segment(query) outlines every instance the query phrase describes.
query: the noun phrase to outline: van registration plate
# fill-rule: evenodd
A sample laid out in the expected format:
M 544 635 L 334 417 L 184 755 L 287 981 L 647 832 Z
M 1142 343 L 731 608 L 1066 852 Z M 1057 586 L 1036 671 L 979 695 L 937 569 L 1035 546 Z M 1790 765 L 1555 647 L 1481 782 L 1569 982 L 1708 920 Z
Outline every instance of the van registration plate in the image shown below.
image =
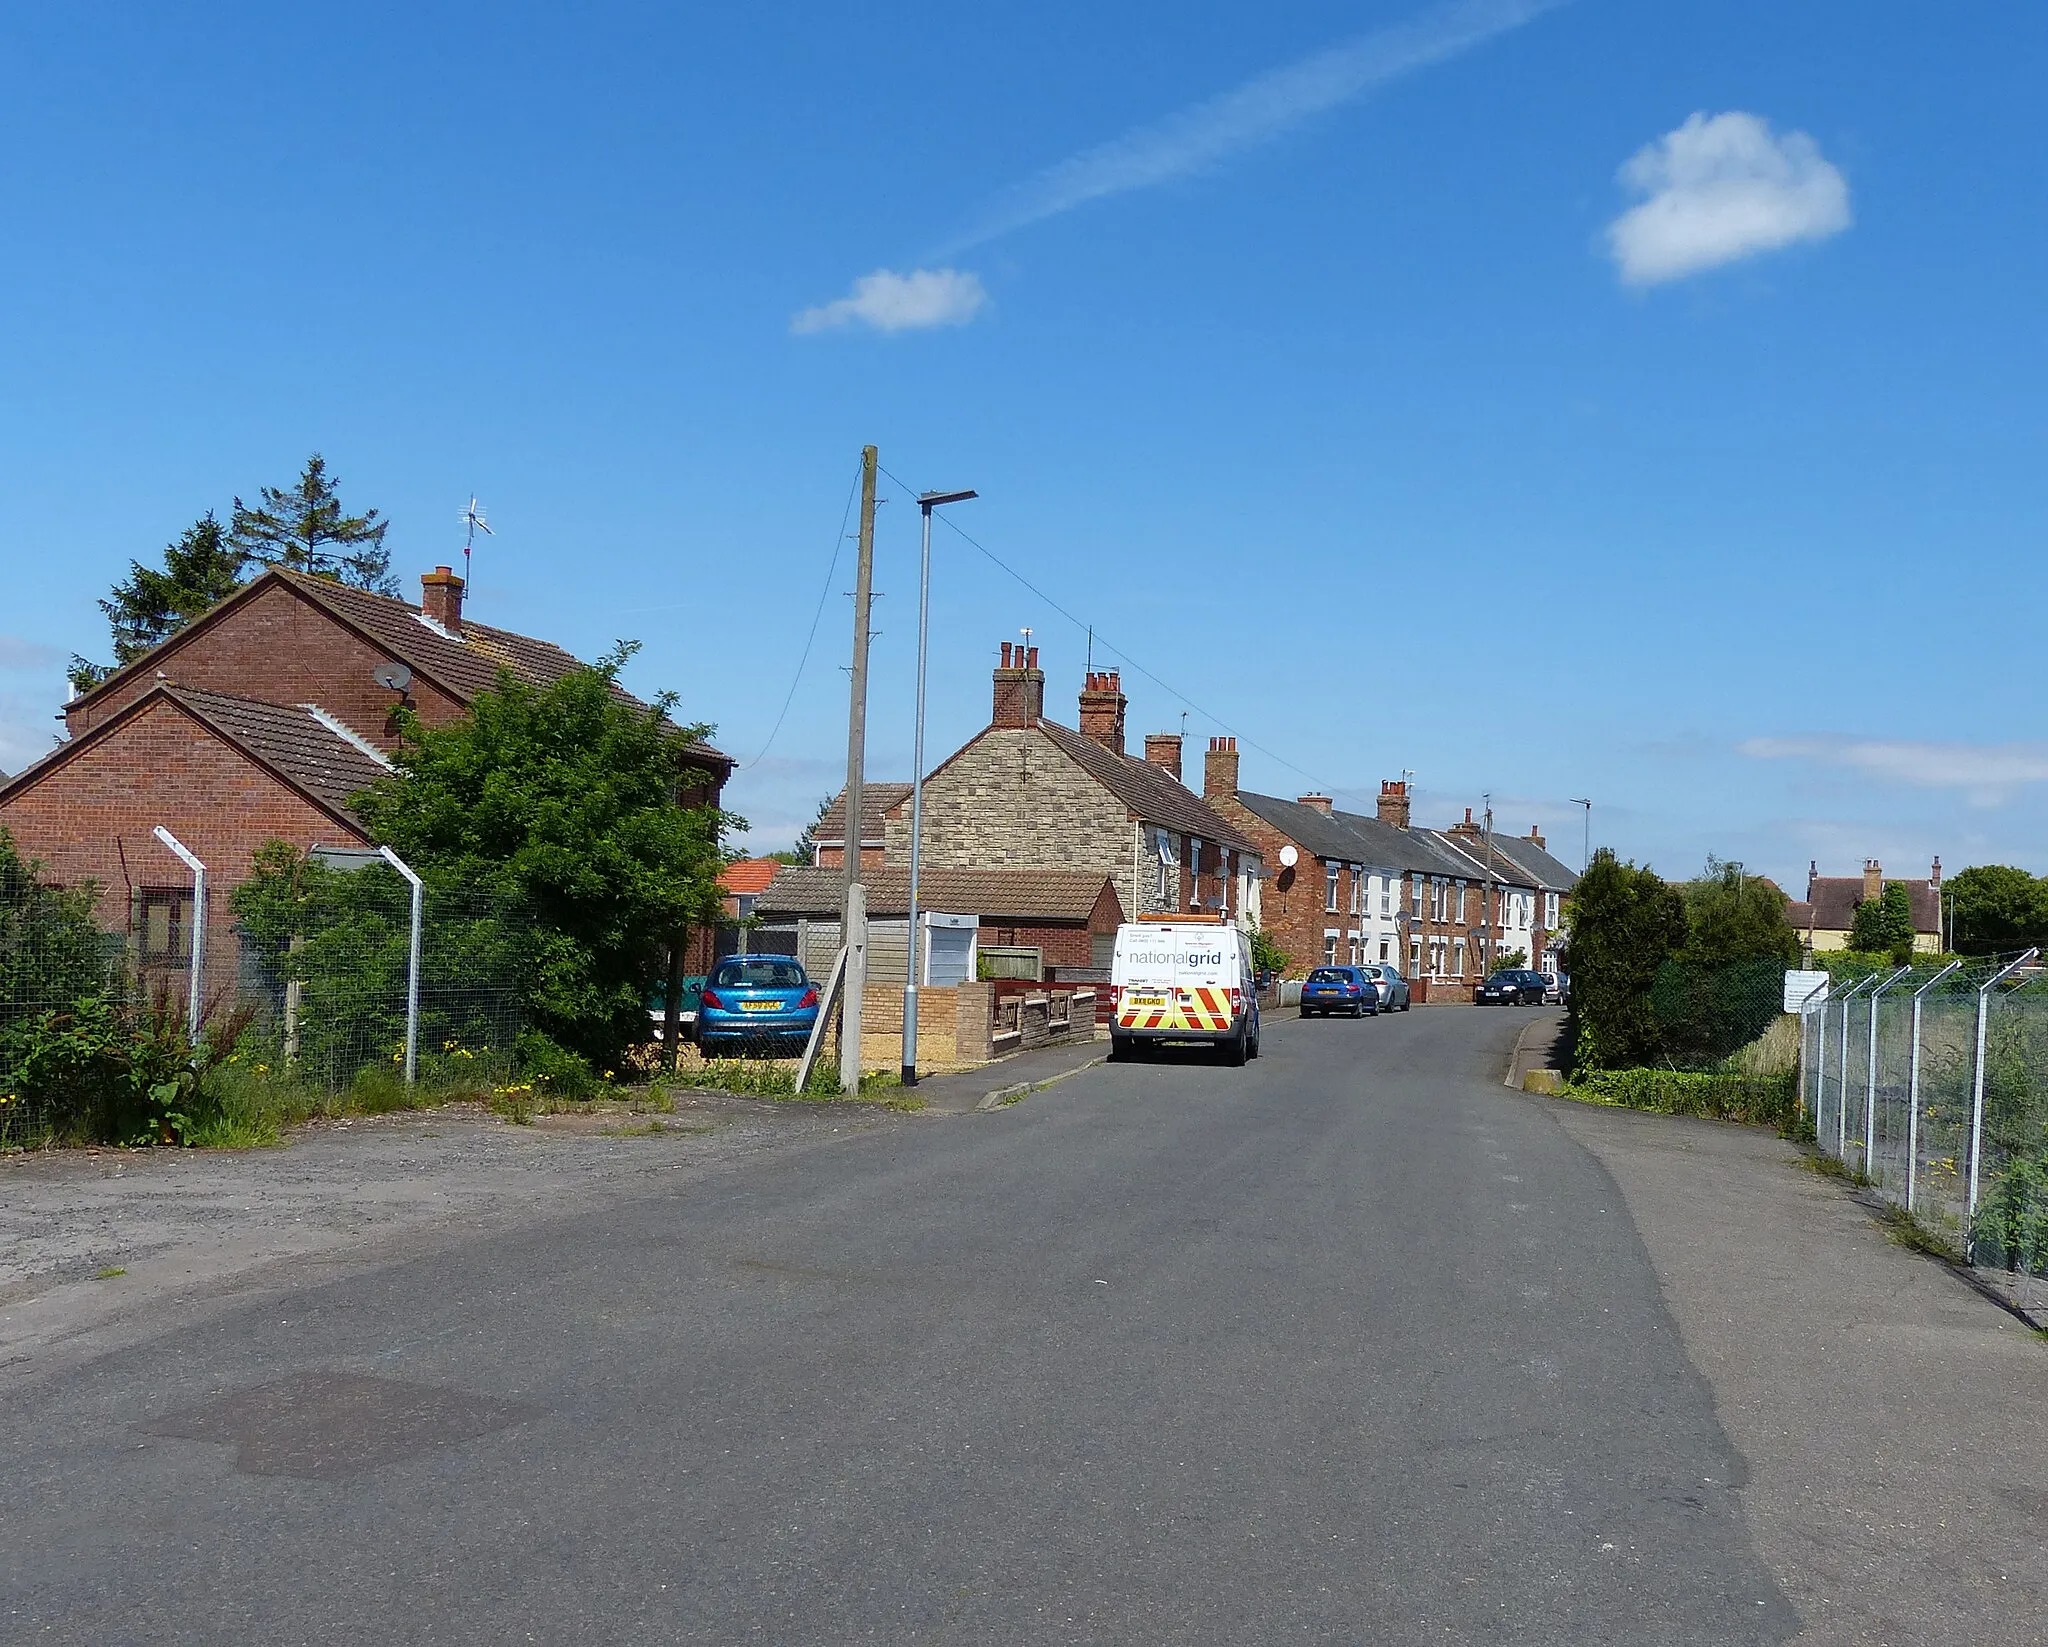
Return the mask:
M 1169 1004 L 1165 996 L 1159 993 L 1133 993 L 1126 997 L 1129 1004 L 1136 1007 L 1163 1007 Z

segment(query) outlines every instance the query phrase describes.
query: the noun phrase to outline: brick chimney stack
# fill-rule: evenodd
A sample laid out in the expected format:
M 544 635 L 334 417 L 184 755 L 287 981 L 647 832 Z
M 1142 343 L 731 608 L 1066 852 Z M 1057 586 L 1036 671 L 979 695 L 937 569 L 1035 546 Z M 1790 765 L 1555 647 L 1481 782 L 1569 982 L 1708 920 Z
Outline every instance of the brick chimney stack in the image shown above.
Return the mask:
M 1933 858 L 1930 880 L 1931 888 L 1938 890 L 1942 883 L 1941 863 L 1938 855 Z
M 1120 671 L 1087 672 L 1079 699 L 1079 729 L 1083 735 L 1120 755 L 1125 753 L 1125 721 L 1127 701 L 1120 688 Z
M 1479 839 L 1484 833 L 1482 827 L 1474 820 L 1471 808 L 1467 807 L 1464 811 L 1464 816 L 1461 822 L 1454 824 L 1445 832 L 1455 837 L 1470 839 Z
M 1236 736 L 1211 736 L 1205 759 L 1204 792 L 1205 798 L 1235 797 L 1239 784 L 1239 755 Z
M 1043 716 L 1044 676 L 1038 665 L 1038 648 L 1004 641 L 1001 647 L 1001 662 L 993 674 L 993 708 L 991 725 L 998 728 L 1022 728 L 1036 726 Z
M 1883 896 L 1883 877 L 1880 862 L 1874 858 L 1866 860 L 1863 872 L 1863 901 L 1870 902 L 1878 900 Z
M 462 615 L 464 580 L 447 565 L 441 565 L 421 578 L 422 592 L 421 607 L 422 613 L 451 634 L 462 634 Z
M 1333 812 L 1333 802 L 1331 797 L 1317 793 L 1309 793 L 1297 797 L 1298 804 L 1309 807 L 1327 815 Z
M 1545 838 L 1540 832 L 1540 827 L 1532 824 L 1528 839 L 1540 850 L 1547 850 L 1547 843 Z
M 1147 762 L 1165 768 L 1178 782 L 1182 777 L 1182 737 L 1178 734 L 1158 733 L 1145 736 L 1144 757 Z
M 1382 781 L 1377 806 L 1377 816 L 1380 822 L 1405 831 L 1410 827 L 1411 801 L 1408 784 L 1405 779 L 1397 781 Z

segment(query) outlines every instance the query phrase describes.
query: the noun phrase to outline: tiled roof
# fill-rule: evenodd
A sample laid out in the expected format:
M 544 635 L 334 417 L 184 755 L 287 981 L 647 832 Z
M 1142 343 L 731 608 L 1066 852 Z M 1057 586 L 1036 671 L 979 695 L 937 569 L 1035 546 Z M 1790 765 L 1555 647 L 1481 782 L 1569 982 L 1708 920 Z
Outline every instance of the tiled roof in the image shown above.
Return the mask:
M 863 845 L 879 844 L 883 841 L 882 820 L 886 811 L 911 797 L 913 786 L 906 782 L 864 782 L 862 811 Z M 819 844 L 844 846 L 845 790 L 841 788 L 815 826 L 814 838 Z
M 1256 855 L 1259 849 L 1162 766 L 1128 755 L 1120 755 L 1075 730 L 1041 718 L 1037 728 L 1093 778 L 1123 802 L 1139 820 L 1218 843 L 1236 852 Z
M 321 720 L 313 706 L 286 706 L 160 682 L 106 721 L 63 744 L 11 779 L 0 779 L 0 795 L 24 789 L 82 749 L 122 727 L 151 704 L 172 701 L 235 748 L 295 786 L 338 815 L 348 816 L 350 799 L 391 770 L 386 762 Z
M 719 883 L 723 891 L 736 896 L 753 895 L 763 891 L 785 865 L 779 860 L 771 858 L 740 860 L 726 867 L 719 876 Z
M 495 684 L 501 668 L 527 684 L 545 687 L 584 665 L 572 654 L 553 644 L 464 618 L 459 640 L 421 619 L 419 608 L 404 601 L 299 572 L 272 567 L 162 644 L 169 648 L 263 586 L 282 584 L 362 633 L 419 674 L 440 685 L 465 704 Z M 145 668 L 154 668 L 163 650 L 159 647 L 117 670 L 86 696 L 91 697 Z M 690 747 L 708 761 L 730 766 L 730 758 L 698 739 Z M 621 688 L 613 688 L 622 702 L 647 707 Z
M 1567 893 L 1575 886 L 1578 875 L 1527 836 L 1506 836 L 1495 834 L 1493 841 L 1495 850 L 1510 859 L 1529 875 L 1537 889 Z
M 1489 865 L 1487 843 L 1483 836 L 1467 836 L 1447 831 L 1419 831 L 1447 854 L 1455 857 L 1461 866 L 1460 873 L 1512 886 L 1538 890 L 1540 884 L 1535 874 L 1506 849 L 1513 838 L 1496 834 L 1491 842 L 1492 857 Z
M 1235 797 L 1246 808 L 1320 859 L 1358 863 L 1378 869 L 1413 870 L 1428 874 L 1454 874 L 1462 872 L 1428 841 L 1371 817 L 1334 810 L 1326 815 L 1321 809 L 1281 798 L 1240 791 Z
M 919 871 L 919 904 L 922 909 L 1029 921 L 1086 922 L 1107 885 L 1114 889 L 1110 876 L 1097 872 L 1061 870 L 932 868 Z M 844 878 L 838 868 L 784 867 L 754 904 L 756 914 L 837 916 L 843 905 Z M 863 876 L 871 916 L 902 918 L 908 911 L 908 870 L 887 867 Z
M 334 810 L 347 811 L 352 797 L 388 773 L 391 768 L 321 722 L 309 707 L 276 705 L 225 694 L 167 685 L 159 689 L 227 740 Z
M 1865 896 L 1862 876 L 1847 877 L 1812 877 L 1809 882 L 1807 902 L 1811 905 L 1811 925 L 1822 931 L 1848 931 L 1853 925 L 1855 912 Z M 1903 884 L 1908 889 L 1916 932 L 1935 933 L 1939 928 L 1939 893 L 1930 880 L 1886 877 L 1883 885 Z
M 501 670 L 528 684 L 544 687 L 585 666 L 573 654 L 547 641 L 482 624 L 464 615 L 459 640 L 421 619 L 419 608 L 402 600 L 301 573 L 273 568 L 268 575 L 285 580 L 313 601 L 367 633 L 417 671 L 440 683 L 465 702 L 494 686 Z M 692 744 L 695 751 L 723 762 L 729 758 L 701 740 Z M 614 688 L 621 700 L 646 707 L 621 688 Z

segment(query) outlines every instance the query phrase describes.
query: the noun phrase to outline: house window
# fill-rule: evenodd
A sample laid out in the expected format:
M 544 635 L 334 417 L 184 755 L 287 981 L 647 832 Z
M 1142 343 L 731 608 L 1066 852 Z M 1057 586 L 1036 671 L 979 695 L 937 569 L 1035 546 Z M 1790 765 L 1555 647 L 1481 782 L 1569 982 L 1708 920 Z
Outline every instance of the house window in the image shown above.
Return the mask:
M 1158 904 L 1163 908 L 1171 899 L 1170 875 L 1170 866 L 1163 860 L 1157 864 L 1157 890 L 1156 895 Z
M 1463 938 L 1459 938 L 1453 943 L 1454 963 L 1454 974 L 1461 978 L 1465 975 L 1466 961 L 1466 942 Z
M 1378 942 L 1378 960 L 1383 963 L 1389 961 L 1389 940 L 1383 936 Z
M 1339 866 L 1333 863 L 1326 866 L 1326 912 L 1336 912 L 1339 905 L 1339 883 L 1340 871 Z
M 1332 965 L 1336 963 L 1338 940 L 1338 934 L 1334 931 L 1326 931 L 1324 935 L 1324 965 Z
M 192 946 L 193 892 L 188 888 L 145 888 L 140 890 L 138 916 L 142 960 L 147 964 L 183 966 L 190 963 Z
M 1456 913 L 1454 919 L 1459 924 L 1463 924 L 1466 919 L 1466 902 L 1467 886 L 1465 882 L 1461 880 L 1456 884 Z
M 1517 910 L 1519 927 L 1524 930 L 1528 929 L 1531 923 L 1532 906 L 1533 900 L 1529 894 L 1517 895 Z
M 1422 945 L 1420 939 L 1411 940 L 1409 956 L 1409 973 L 1411 977 L 1420 976 L 1421 970 Z
M 1381 877 L 1380 882 L 1380 913 L 1383 918 L 1391 915 L 1392 891 L 1391 877 Z
M 1558 918 L 1558 894 L 1551 892 L 1545 895 L 1545 919 L 1544 924 L 1547 929 L 1555 931 Z
M 1423 889 L 1421 877 L 1411 875 L 1409 884 L 1411 893 L 1412 915 L 1416 920 L 1423 916 Z

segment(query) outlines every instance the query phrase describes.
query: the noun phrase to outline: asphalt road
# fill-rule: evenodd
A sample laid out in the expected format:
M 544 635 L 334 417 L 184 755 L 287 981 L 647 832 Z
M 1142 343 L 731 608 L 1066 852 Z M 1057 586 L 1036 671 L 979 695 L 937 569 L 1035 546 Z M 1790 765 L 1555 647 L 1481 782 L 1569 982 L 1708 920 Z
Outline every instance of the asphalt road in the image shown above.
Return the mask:
M 1736 1459 L 1612 1180 L 1543 1111 L 1499 1084 L 1520 1012 L 1426 1009 L 1394 1018 L 1269 1024 L 1264 1058 L 1240 1071 L 1189 1061 L 1094 1069 L 992 1115 L 929 1117 L 769 1155 L 714 1180 L 268 1296 L 33 1386 L 0 1403 L 0 1635 L 10 1642 L 575 1642 L 1736 1643 L 1787 1641 L 1799 1626 L 1744 1529 Z

